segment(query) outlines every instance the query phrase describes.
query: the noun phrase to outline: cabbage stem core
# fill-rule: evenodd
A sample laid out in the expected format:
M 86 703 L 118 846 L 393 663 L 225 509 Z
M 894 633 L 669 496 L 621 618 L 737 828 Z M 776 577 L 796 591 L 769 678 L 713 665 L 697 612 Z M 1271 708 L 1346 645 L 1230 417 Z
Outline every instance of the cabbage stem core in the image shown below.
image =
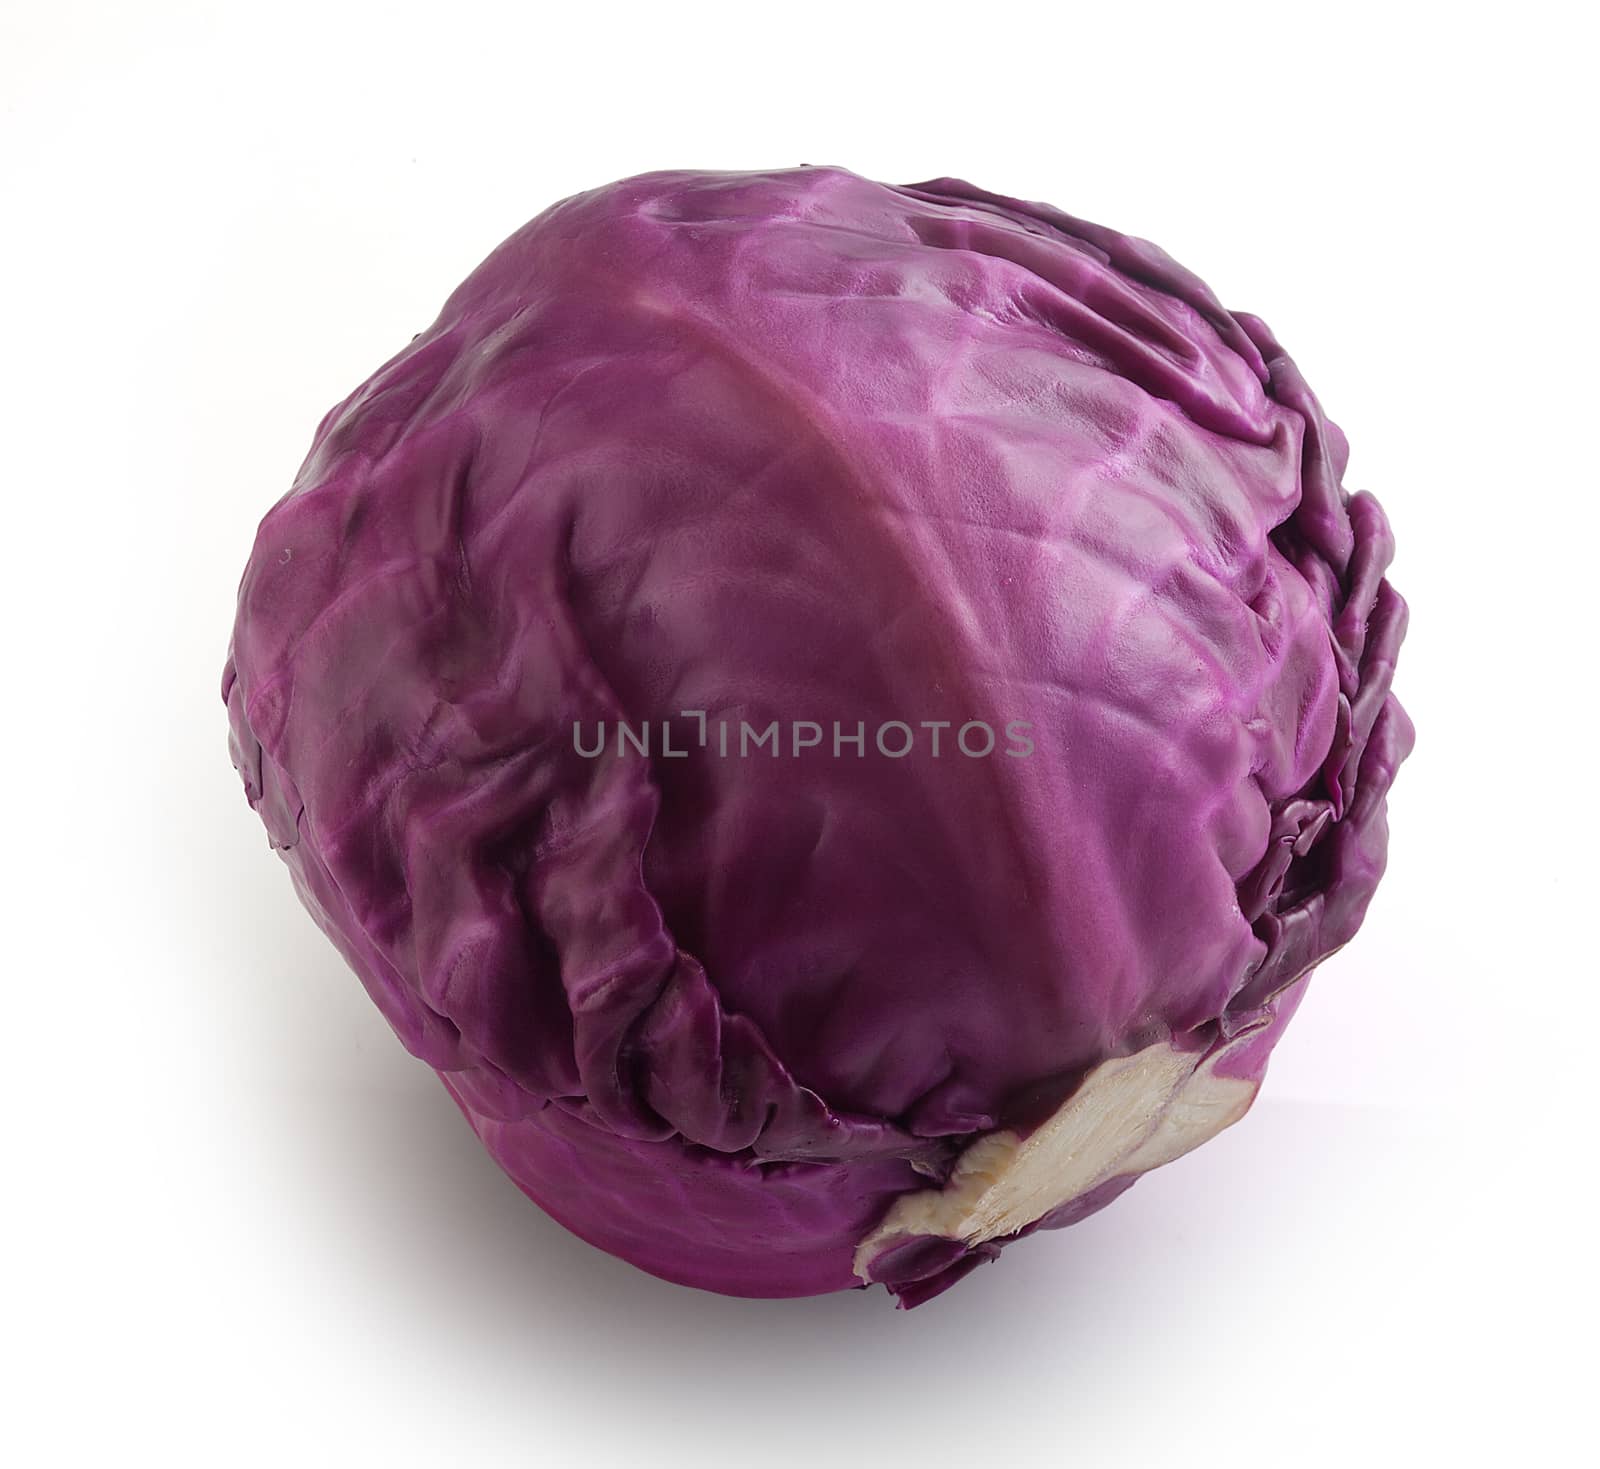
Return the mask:
M 910 1238 L 935 1236 L 975 1245 L 1013 1234 L 1114 1178 L 1142 1173 L 1178 1158 L 1244 1116 L 1256 1094 L 1260 1080 L 1217 1074 L 1217 1067 L 1232 1048 L 1186 1052 L 1164 1042 L 1131 1055 L 1109 1059 L 1090 1071 L 1078 1089 L 1050 1118 L 1025 1138 L 1011 1130 L 989 1133 L 966 1148 L 944 1188 L 903 1194 L 856 1250 L 854 1273 L 867 1281 L 871 1262 L 881 1252 Z

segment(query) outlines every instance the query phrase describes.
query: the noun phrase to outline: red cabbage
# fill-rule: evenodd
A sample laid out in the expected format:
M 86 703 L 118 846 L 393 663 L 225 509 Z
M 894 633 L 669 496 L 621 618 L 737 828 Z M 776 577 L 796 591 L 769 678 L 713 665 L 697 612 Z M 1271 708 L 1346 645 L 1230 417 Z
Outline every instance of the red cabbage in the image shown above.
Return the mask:
M 1311 970 L 1355 933 L 1385 865 L 1385 796 L 1412 734 L 1389 688 L 1406 609 L 1384 579 L 1392 538 L 1376 501 L 1341 489 L 1347 446 L 1271 333 L 1148 243 L 951 179 L 893 189 L 834 168 L 753 174 L 654 173 L 566 199 L 511 236 L 459 287 L 434 323 L 325 418 L 291 491 L 263 520 L 243 580 L 224 687 L 236 767 L 303 900 L 409 1049 L 437 1071 L 485 1146 L 524 1191 L 576 1234 L 665 1278 L 737 1295 L 797 1296 L 879 1281 L 914 1306 L 1031 1230 L 1071 1223 L 1243 1113 Z

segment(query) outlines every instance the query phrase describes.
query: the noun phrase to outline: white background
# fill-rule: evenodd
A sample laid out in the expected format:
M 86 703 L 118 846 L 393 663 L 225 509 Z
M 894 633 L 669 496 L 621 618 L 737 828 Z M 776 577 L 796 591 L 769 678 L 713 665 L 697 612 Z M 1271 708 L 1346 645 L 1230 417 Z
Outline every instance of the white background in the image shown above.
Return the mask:
M 1596 825 L 1592 688 L 1597 580 L 1594 252 L 1578 40 L 1538 3 L 1481 24 L 1473 7 L 1040 7 L 707 6 L 7 4 L 0 25 L 4 470 L 5 1166 L 6 1435 L 14 1463 L 730 1465 L 1326 1465 L 1575 1460 L 1592 1387 Z M 1400 537 L 1394 579 L 1414 608 L 1398 684 L 1421 738 L 1392 798 L 1393 865 L 1363 934 L 1319 975 L 1249 1119 L 1076 1230 L 1031 1241 L 924 1310 L 897 1314 L 880 1291 L 784 1304 L 729 1300 L 664 1285 L 565 1236 L 497 1174 L 430 1073 L 407 1057 L 302 912 L 228 764 L 218 688 L 236 585 L 257 519 L 287 487 L 320 414 L 429 321 L 451 287 L 506 233 L 561 195 L 650 167 L 782 167 L 824 161 L 899 183 L 950 172 L 1152 238 L 1277 330 L 1355 446 L 1349 485 L 1377 491 Z

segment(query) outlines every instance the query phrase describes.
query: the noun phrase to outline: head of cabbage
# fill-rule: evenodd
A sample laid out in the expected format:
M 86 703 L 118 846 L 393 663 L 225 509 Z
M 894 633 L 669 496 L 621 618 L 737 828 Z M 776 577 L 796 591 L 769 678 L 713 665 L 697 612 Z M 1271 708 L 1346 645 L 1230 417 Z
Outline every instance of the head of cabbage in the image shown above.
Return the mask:
M 436 1070 L 485 1146 L 528 1196 L 581 1237 L 667 1279 L 736 1295 L 797 1296 L 879 1281 L 914 1306 L 1030 1231 L 1072 1223 L 1243 1114 L 1312 969 L 1355 933 L 1385 865 L 1385 797 L 1412 733 L 1389 689 L 1406 610 L 1383 577 L 1393 546 L 1379 505 L 1340 486 L 1347 446 L 1270 332 L 1148 243 L 951 179 L 901 189 L 813 167 L 754 174 L 654 173 L 565 199 L 505 241 L 450 297 L 438 319 L 326 417 L 291 491 L 263 520 L 242 583 L 224 687 L 236 766 L 305 903 L 409 1049 Z

